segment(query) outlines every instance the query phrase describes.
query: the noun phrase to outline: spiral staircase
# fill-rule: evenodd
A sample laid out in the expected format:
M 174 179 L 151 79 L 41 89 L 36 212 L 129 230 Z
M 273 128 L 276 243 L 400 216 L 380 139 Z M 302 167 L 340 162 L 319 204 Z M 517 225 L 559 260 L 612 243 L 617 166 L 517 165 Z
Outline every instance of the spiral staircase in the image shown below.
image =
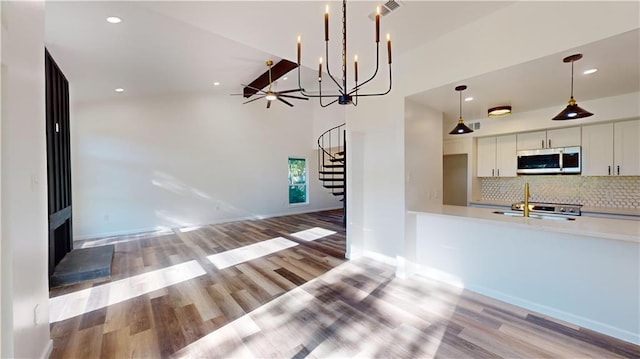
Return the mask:
M 343 203 L 343 224 L 346 224 L 346 132 L 345 134 L 346 124 L 342 124 L 325 131 L 318 139 L 318 163 L 319 179 L 324 187 L 328 190 L 335 196 L 340 196 Z

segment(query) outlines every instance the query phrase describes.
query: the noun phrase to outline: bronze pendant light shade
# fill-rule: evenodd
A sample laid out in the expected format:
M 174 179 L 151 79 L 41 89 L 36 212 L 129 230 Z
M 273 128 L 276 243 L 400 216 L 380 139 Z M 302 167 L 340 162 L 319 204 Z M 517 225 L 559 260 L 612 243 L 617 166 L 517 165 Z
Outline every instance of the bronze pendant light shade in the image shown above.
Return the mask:
M 460 85 L 455 88 L 455 90 L 459 92 L 460 96 L 459 103 L 459 119 L 457 124 L 454 129 L 450 132 L 449 133 L 450 135 L 454 135 L 470 133 L 474 132 L 474 131 L 464 124 L 462 114 L 462 91 L 463 91 L 468 87 L 465 85 Z
M 571 62 L 571 96 L 569 101 L 567 107 L 551 120 L 569 120 L 583 118 L 588 117 L 594 115 L 578 106 L 573 96 L 573 84 L 574 68 L 573 63 L 581 59 L 583 54 L 574 54 L 563 59 L 564 63 Z

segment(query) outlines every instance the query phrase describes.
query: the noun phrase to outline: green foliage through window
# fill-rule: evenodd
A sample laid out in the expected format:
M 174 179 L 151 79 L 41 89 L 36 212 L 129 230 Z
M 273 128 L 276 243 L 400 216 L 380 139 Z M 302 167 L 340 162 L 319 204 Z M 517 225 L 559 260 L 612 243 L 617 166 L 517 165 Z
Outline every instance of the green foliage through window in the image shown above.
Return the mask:
M 289 204 L 307 203 L 307 182 L 306 163 L 306 159 L 298 158 L 288 158 L 288 171 L 289 193 Z

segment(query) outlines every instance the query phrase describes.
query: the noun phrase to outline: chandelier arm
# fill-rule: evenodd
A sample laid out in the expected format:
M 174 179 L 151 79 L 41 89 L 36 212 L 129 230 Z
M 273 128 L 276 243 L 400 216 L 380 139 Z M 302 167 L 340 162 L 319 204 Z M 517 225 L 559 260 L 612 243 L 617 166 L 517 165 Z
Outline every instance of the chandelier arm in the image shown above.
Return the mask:
M 320 103 L 321 107 L 323 107 L 324 108 L 329 106 L 333 104 L 339 100 L 337 99 L 336 99 L 332 101 L 327 104 L 324 104 L 324 106 L 320 100 Z
M 327 104 L 323 104 L 322 102 L 322 98 L 326 97 L 330 97 L 326 95 L 322 96 L 322 81 L 318 81 L 318 91 L 320 92 L 318 98 L 319 98 L 320 106 L 321 107 L 328 107 L 334 104 L 339 99 L 336 99 L 332 101 Z M 332 95 L 331 97 L 333 97 Z
M 363 97 L 374 96 L 380 96 L 388 94 L 391 91 L 392 87 L 392 77 L 391 64 L 389 64 L 389 87 L 386 92 L 381 93 L 363 94 L 359 94 L 357 95 L 358 97 L 363 96 Z M 350 94 L 354 93 L 356 91 L 352 91 Z
M 379 43 L 377 43 L 376 54 L 376 68 L 374 74 L 367 80 L 363 82 L 359 85 L 355 84 L 357 85 L 353 88 L 351 93 L 350 94 L 355 90 L 357 91 L 358 89 L 366 84 L 372 80 L 376 77 L 379 69 Z
M 342 87 L 337 81 L 331 73 L 330 71 L 328 55 L 328 41 L 325 41 L 325 54 L 326 66 L 327 72 L 329 76 L 338 87 L 340 90 L 339 89 L 340 94 L 344 94 L 346 91 L 346 87 L 344 90 Z
M 301 91 L 300 92 L 303 96 L 307 97 L 311 97 L 306 93 L 304 88 L 302 88 L 301 83 L 301 76 L 300 71 L 301 66 L 299 65 L 297 66 L 298 78 L 298 87 Z

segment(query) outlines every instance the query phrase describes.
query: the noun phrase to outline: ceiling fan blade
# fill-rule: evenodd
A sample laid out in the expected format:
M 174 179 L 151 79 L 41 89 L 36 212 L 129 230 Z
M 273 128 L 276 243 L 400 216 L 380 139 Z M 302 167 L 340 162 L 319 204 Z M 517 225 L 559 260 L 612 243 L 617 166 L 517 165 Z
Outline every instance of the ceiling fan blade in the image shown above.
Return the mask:
M 246 87 L 259 92 L 265 93 L 265 91 L 261 90 L 261 89 L 250 86 L 249 85 L 241 84 L 241 86 Z
M 277 97 L 278 100 L 286 104 L 291 107 L 295 106 L 294 105 L 285 100 L 280 97 Z
M 309 98 L 305 97 L 296 96 L 288 95 L 282 95 L 278 94 L 278 97 L 292 98 L 295 99 L 305 100 L 309 100 Z
M 261 99 L 265 97 L 266 96 L 260 96 L 258 97 L 257 97 L 253 99 L 249 100 L 245 102 L 242 103 L 245 104 Z
M 271 105 L 271 102 L 273 101 L 269 100 L 267 102 L 266 108 L 269 109 Z
M 291 89 L 289 90 L 280 91 L 276 92 L 279 94 L 283 94 L 287 93 L 298 92 L 302 90 L 300 89 Z

